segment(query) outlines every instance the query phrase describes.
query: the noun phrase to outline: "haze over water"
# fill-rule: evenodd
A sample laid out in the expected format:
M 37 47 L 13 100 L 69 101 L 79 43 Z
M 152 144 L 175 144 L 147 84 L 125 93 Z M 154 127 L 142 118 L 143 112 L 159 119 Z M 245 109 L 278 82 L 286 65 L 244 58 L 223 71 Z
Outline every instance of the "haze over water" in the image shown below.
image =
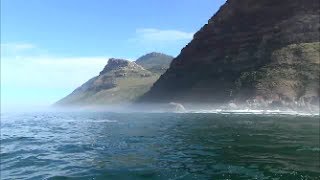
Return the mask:
M 156 114 L 134 113 L 69 112 L 44 112 L 40 113 L 7 113 L 1 114 L 1 179 L 144 179 L 320 179 L 319 116 L 271 115 L 205 114 L 185 114 L 163 113 Z

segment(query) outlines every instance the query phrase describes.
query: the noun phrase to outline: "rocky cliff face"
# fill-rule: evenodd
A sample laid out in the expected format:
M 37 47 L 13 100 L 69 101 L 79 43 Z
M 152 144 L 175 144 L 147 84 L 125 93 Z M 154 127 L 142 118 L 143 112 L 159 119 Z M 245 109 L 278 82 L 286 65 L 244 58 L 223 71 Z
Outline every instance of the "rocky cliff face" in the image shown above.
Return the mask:
M 221 103 L 231 101 L 245 102 L 250 99 L 260 99 L 267 101 L 283 100 L 287 102 L 300 101 L 313 101 L 318 104 L 319 90 L 319 53 L 320 49 L 319 40 L 320 21 L 319 16 L 319 0 L 228 0 L 212 18 L 194 35 L 194 39 L 182 50 L 180 55 L 173 60 L 170 68 L 155 84 L 150 91 L 141 98 L 142 101 L 157 102 L 164 101 Z

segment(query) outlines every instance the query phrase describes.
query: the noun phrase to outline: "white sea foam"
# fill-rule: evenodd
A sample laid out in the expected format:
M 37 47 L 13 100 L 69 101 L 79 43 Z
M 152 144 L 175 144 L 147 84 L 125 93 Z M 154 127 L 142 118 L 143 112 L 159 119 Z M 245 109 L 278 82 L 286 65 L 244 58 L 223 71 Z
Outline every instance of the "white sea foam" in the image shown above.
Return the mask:
M 303 116 L 319 116 L 319 112 L 303 112 L 293 111 L 287 110 L 289 111 L 277 110 L 255 110 L 251 109 L 235 110 L 228 110 L 218 109 L 214 109 L 212 110 L 206 110 L 190 111 L 187 113 L 203 113 L 222 114 L 228 114 L 247 115 L 251 115 L 249 114 L 256 115 L 286 115 Z

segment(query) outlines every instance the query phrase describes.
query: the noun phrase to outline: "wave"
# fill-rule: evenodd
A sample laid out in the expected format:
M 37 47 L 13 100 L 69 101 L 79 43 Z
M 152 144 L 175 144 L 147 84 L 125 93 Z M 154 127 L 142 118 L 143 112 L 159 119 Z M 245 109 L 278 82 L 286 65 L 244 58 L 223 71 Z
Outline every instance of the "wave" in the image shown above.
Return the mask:
M 64 122 L 77 122 L 92 123 L 114 123 L 118 122 L 117 120 L 101 119 L 83 119 L 85 120 L 79 119 L 63 119 Z
M 216 109 L 212 110 L 206 110 L 190 111 L 186 113 L 202 113 L 221 114 L 228 114 L 247 115 L 286 115 L 303 116 L 319 116 L 319 112 L 304 112 L 292 111 L 274 110 L 255 110 L 251 109 L 235 110 L 227 110 L 219 109 Z

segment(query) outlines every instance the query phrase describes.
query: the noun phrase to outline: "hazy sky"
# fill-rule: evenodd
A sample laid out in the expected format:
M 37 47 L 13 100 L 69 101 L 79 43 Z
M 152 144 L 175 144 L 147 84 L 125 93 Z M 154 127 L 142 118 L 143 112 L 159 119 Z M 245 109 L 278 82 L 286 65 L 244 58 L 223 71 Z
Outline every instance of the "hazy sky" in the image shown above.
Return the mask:
M 174 56 L 178 55 L 181 49 L 191 40 L 194 33 L 200 29 L 226 0 L 90 0 L 1 0 L 1 106 L 47 105 L 51 104 L 70 93 L 77 87 L 92 77 L 98 75 L 106 63 L 109 57 L 115 57 L 133 60 L 146 53 L 154 51 L 166 53 Z

